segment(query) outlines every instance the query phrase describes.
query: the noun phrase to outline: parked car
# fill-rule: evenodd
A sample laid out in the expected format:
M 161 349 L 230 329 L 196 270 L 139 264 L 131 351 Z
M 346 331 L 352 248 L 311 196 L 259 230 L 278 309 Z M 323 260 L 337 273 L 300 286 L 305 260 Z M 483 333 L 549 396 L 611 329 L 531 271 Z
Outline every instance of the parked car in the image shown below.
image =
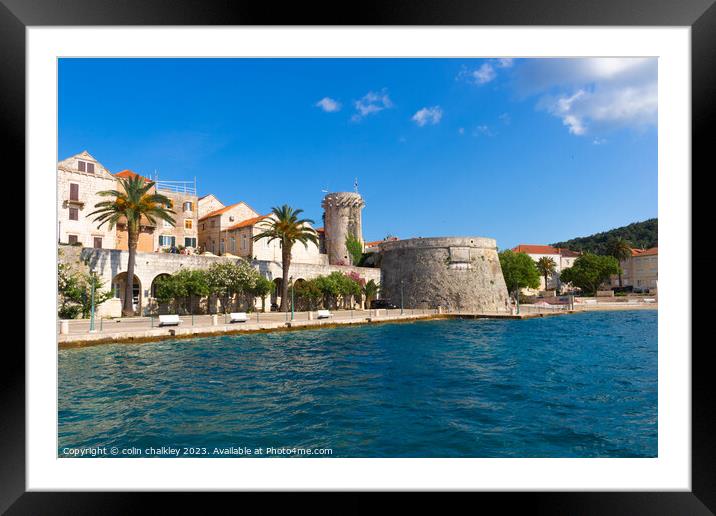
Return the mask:
M 396 305 L 389 300 L 383 299 L 378 299 L 371 302 L 371 309 L 396 309 L 401 307 Z

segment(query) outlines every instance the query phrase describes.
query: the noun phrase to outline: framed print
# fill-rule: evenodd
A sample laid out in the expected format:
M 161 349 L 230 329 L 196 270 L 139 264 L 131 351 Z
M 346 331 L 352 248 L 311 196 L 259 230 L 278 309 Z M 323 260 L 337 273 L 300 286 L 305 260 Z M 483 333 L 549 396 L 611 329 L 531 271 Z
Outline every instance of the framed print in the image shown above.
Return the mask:
M 26 349 L 8 348 L 4 395 L 2 506 L 8 513 L 130 511 L 128 495 L 90 491 L 497 491 L 550 513 L 709 513 L 714 510 L 712 381 L 702 339 L 692 339 L 692 169 L 704 161 L 713 83 L 715 9 L 709 1 L 613 4 L 582 2 L 535 2 L 511 8 L 495 3 L 376 5 L 347 19 L 311 8 L 273 12 L 248 4 L 38 2 L 1 1 L 2 120 L 11 153 L 7 169 L 26 171 Z

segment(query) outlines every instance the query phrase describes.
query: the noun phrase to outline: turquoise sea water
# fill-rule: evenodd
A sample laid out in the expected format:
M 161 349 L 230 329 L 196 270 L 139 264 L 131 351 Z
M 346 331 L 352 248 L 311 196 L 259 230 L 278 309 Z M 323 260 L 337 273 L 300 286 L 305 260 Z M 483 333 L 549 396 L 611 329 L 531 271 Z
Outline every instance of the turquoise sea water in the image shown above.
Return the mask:
M 657 455 L 657 311 L 599 312 L 519 321 L 475 320 L 446 320 L 170 341 L 138 345 L 109 345 L 59 351 L 59 456 L 75 456 L 80 449 L 114 450 L 120 456 L 172 456 L 178 450 L 179 456 L 243 456 L 245 448 L 262 450 L 263 456 L 297 456 L 297 449 L 330 449 L 332 457 L 653 457 Z

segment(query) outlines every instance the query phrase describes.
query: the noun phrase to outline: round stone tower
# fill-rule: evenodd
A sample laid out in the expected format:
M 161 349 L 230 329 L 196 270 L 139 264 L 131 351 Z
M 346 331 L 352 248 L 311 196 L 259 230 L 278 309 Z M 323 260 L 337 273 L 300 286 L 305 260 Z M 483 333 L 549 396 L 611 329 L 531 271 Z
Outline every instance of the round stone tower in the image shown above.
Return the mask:
M 324 212 L 325 247 L 330 265 L 351 265 L 351 258 L 346 246 L 346 239 L 350 234 L 363 244 L 362 232 L 361 211 L 365 204 L 359 193 L 349 192 L 328 193 L 323 200 L 322 205 Z
M 507 291 L 500 264 L 495 239 L 480 237 L 439 237 L 435 238 L 421 238 L 384 242 L 380 244 L 381 264 L 381 296 L 399 306 L 402 300 L 404 308 L 436 308 L 440 306 L 452 311 L 483 313 L 508 312 L 510 308 Z

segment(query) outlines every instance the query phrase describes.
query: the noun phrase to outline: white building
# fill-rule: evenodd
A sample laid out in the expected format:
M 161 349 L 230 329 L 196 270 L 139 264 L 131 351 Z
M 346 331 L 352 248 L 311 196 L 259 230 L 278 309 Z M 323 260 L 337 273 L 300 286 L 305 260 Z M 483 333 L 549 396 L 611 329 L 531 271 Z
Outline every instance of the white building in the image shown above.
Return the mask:
M 555 272 L 549 277 L 546 286 L 544 276 L 540 276 L 540 286 L 539 290 L 560 290 L 562 285 L 560 279 L 561 271 L 572 266 L 580 253 L 563 248 L 557 248 L 546 245 L 539 245 L 521 244 L 512 249 L 513 252 L 519 252 L 527 254 L 536 262 L 545 257 L 552 259 L 555 264 Z
M 637 291 L 652 291 L 658 288 L 658 247 L 654 247 L 647 249 L 631 249 L 632 254 L 631 257 L 620 262 L 621 267 L 623 272 L 622 277 L 622 287 L 632 287 Z M 619 275 L 612 275 L 610 287 L 619 287 Z

